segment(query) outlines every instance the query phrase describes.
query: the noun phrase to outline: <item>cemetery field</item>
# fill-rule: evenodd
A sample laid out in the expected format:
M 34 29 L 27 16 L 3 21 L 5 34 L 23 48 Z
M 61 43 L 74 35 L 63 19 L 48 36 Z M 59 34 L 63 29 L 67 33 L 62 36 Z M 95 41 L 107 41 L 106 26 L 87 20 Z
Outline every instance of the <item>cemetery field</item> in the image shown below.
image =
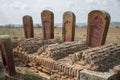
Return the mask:
M 17 38 L 22 39 L 24 38 L 24 35 L 23 28 L 7 28 L 1 27 L 0 30 L 0 35 L 10 35 L 12 39 L 13 38 Z M 113 28 L 109 28 L 107 38 L 106 43 L 120 43 L 120 28 L 115 28 L 111 27 Z M 75 31 L 75 40 L 79 40 L 84 41 L 86 40 L 87 28 L 76 28 Z M 54 29 L 55 37 L 56 38 L 58 38 L 58 36 L 61 40 L 62 38 L 62 28 L 56 28 Z M 34 31 L 35 37 L 41 37 L 42 39 L 42 28 L 34 28 Z
M 43 78 L 37 74 L 35 74 L 25 67 L 21 67 L 23 66 L 19 67 L 17 65 L 16 69 L 17 71 L 17 75 L 13 77 L 8 77 L 8 80 L 14 80 L 12 79 L 17 80 L 23 79 L 26 80 L 30 79 L 28 80 L 48 80 L 45 78 Z M 24 33 L 23 28 L 10 28 L 0 27 L 0 35 L 10 35 L 11 38 L 19 39 L 23 39 L 24 37 Z M 106 44 L 113 43 L 120 43 L 120 28 L 116 28 L 112 27 L 113 28 L 109 28 L 107 37 Z M 87 29 L 86 27 L 84 28 L 76 28 L 75 31 L 75 40 L 85 41 L 87 36 Z M 58 38 L 62 39 L 62 28 L 54 28 L 55 39 L 56 38 Z M 42 28 L 34 28 L 34 33 L 36 38 L 38 37 L 42 38 Z M 0 63 L 1 65 L 1 60 Z

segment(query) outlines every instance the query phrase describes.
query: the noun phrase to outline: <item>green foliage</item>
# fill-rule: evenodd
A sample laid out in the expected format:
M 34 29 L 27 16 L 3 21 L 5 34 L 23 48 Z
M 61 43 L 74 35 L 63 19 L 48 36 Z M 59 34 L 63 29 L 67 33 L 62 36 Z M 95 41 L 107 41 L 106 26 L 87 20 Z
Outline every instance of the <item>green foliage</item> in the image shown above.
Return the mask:
M 115 26 L 115 28 L 120 28 L 120 26 Z

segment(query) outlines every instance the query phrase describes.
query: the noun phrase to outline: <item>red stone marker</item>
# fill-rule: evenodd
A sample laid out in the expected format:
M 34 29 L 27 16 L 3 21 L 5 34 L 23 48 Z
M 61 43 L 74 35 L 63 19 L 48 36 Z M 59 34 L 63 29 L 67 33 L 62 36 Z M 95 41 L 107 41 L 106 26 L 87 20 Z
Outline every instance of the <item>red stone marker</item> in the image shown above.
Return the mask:
M 46 40 L 54 38 L 54 16 L 53 12 L 52 12 L 48 10 L 43 10 L 45 11 L 42 11 L 41 15 L 42 23 L 43 35 L 43 39 Z
M 70 41 L 74 41 L 75 29 L 75 16 L 73 12 L 67 11 L 69 12 L 65 12 L 63 16 L 63 26 L 62 29 L 63 27 L 62 32 L 63 41 L 65 42 Z
M 5 35 L 6 36 L 0 36 L 0 51 L 2 58 L 5 69 L 7 73 L 11 76 L 15 75 L 16 74 L 14 62 L 12 50 L 11 43 L 11 41 L 9 37 Z
M 27 15 L 25 16 L 23 16 L 23 24 L 25 36 L 25 38 L 33 38 L 34 36 L 33 23 L 32 17 Z
M 98 10 L 94 10 L 90 12 L 88 16 L 88 22 L 87 37 L 87 42 L 88 46 L 93 47 L 95 47 L 100 46 L 105 44 L 107 34 L 109 26 L 110 20 L 110 16 L 107 12 Z

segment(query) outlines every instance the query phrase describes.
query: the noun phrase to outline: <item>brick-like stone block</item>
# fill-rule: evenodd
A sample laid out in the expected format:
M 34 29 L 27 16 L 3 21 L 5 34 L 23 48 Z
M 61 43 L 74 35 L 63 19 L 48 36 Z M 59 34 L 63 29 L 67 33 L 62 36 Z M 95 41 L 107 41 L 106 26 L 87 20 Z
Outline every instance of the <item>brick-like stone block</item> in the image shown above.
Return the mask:
M 43 39 L 46 40 L 55 38 L 54 37 L 54 16 L 53 12 L 52 12 L 48 10 L 44 10 L 43 12 L 42 10 L 41 17 L 42 21 L 41 19 L 42 23 L 43 35 Z
M 63 16 L 63 25 L 62 29 L 63 27 L 62 32 L 63 41 L 65 42 L 70 41 L 74 41 L 75 29 L 75 23 L 76 19 L 74 13 L 70 11 L 66 12 L 65 12 Z
M 34 36 L 33 23 L 32 17 L 28 15 L 24 15 L 26 16 L 23 16 L 23 24 L 24 30 L 25 38 L 33 38 Z
M 80 70 L 80 80 L 120 80 L 118 79 L 117 78 L 115 73 L 102 72 L 98 72 L 86 70 L 82 70 L 81 72 Z
M 87 37 L 87 44 L 91 47 L 95 47 L 100 46 L 105 44 L 105 42 L 108 30 L 110 21 L 110 16 L 107 12 L 98 10 L 94 10 L 90 12 L 88 16 L 88 22 Z

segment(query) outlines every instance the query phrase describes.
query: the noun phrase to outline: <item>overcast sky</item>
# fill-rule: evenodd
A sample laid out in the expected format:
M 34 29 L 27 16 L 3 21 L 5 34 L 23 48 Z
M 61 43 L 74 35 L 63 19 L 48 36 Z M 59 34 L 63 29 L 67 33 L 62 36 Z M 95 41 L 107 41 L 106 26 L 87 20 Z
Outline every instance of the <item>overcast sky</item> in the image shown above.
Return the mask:
M 119 21 L 120 23 L 120 0 L 0 0 L 0 25 L 9 24 L 22 24 L 22 17 L 25 15 L 31 15 L 33 19 L 34 23 L 38 23 L 41 24 L 40 15 L 41 11 L 45 9 L 50 10 L 54 13 L 55 21 L 55 23 L 61 23 L 62 21 L 62 17 L 64 12 L 67 11 L 73 11 L 76 16 L 76 21 L 79 22 L 87 22 L 87 18 L 88 14 L 91 10 L 98 9 L 108 11 L 106 12 L 110 13 L 111 17 L 111 21 Z

